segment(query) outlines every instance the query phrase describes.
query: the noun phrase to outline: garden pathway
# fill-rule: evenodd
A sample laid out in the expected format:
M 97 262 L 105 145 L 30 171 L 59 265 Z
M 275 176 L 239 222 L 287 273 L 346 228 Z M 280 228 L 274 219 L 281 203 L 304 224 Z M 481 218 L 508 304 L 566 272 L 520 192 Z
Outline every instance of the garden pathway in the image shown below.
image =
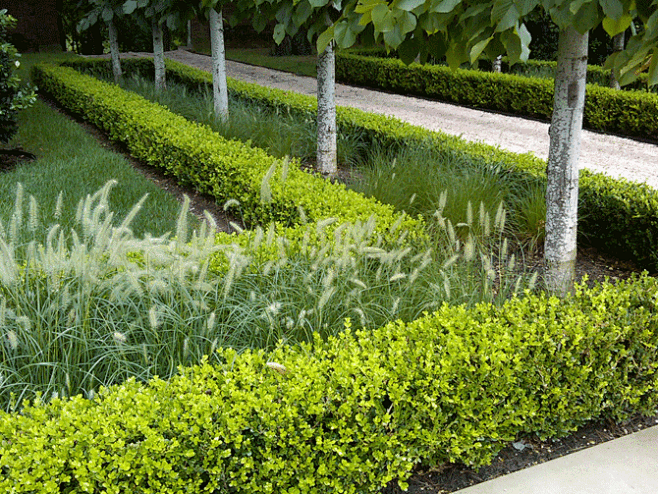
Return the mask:
M 394 94 L 357 87 L 337 84 L 336 92 L 338 105 L 357 108 L 370 112 L 393 116 L 406 122 L 429 129 L 461 136 L 468 141 L 480 141 L 519 153 L 530 152 L 543 159 L 547 159 L 549 143 L 548 123 L 448 104 L 425 99 Z M 580 166 L 592 170 L 658 187 L 658 145 L 627 138 L 584 130 L 582 140 Z M 316 95 L 316 79 L 231 61 L 227 61 L 227 72 L 229 77 L 270 87 L 311 95 Z M 165 54 L 169 58 L 211 72 L 211 57 L 180 49 Z

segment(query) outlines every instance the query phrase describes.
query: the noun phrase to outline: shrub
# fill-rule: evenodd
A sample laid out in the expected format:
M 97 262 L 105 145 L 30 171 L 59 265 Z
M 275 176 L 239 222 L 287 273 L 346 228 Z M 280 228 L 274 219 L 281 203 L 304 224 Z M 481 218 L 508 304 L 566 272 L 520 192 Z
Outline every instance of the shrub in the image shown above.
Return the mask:
M 654 414 L 658 403 L 657 280 L 645 276 L 618 285 L 578 286 L 574 294 L 560 300 L 543 294 L 511 299 L 501 307 L 484 304 L 471 309 L 445 306 L 437 312 L 410 323 L 394 322 L 373 331 L 352 331 L 347 320 L 346 331 L 330 339 L 294 347 L 283 346 L 271 353 L 219 350 L 220 364 L 189 367 L 168 382 L 155 379 L 144 385 L 132 381 L 100 391 L 94 399 L 55 400 L 49 404 L 27 404 L 20 414 L 0 414 L 0 487 L 7 492 L 45 494 L 67 492 L 201 492 L 270 493 L 375 492 L 395 477 L 404 486 L 414 464 L 453 461 L 475 466 L 487 465 L 501 448 L 520 434 L 536 433 L 542 438 L 563 436 L 594 417 L 624 418 L 630 411 Z
M 383 89 L 403 94 L 412 94 L 474 107 L 513 113 L 518 115 L 546 119 L 551 119 L 553 103 L 553 80 L 526 77 L 519 75 L 460 69 L 454 71 L 445 66 L 412 64 L 408 66 L 399 60 L 389 58 L 385 59 L 338 52 L 336 59 L 336 78 L 344 82 Z M 621 91 L 588 83 L 584 114 L 584 126 L 592 129 L 658 140 L 658 94 L 640 91 Z
M 15 26 L 16 19 L 7 14 L 7 9 L 1 9 L 0 14 L 0 143 L 7 143 L 17 131 L 16 115 L 19 110 L 29 107 L 35 102 L 35 92 L 29 88 L 22 88 L 19 79 L 14 73 L 19 64 L 19 55 L 16 49 L 8 40 L 8 30 Z

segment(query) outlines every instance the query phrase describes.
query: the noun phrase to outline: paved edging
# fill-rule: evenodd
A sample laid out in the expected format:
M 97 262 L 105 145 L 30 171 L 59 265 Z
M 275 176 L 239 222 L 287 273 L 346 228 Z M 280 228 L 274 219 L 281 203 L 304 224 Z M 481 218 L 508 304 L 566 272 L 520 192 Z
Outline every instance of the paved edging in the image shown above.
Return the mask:
M 453 494 L 649 494 L 658 493 L 658 425 L 581 451 L 457 491 Z

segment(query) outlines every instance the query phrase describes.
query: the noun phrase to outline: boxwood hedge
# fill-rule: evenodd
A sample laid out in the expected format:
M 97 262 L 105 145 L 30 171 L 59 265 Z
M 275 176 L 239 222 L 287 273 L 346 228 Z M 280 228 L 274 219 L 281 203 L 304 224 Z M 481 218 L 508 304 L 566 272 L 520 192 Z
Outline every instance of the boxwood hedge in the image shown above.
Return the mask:
M 500 307 L 483 304 L 472 308 L 446 306 L 411 323 L 394 322 L 372 331 L 352 331 L 348 320 L 343 335 L 295 347 L 283 346 L 271 353 L 221 350 L 223 365 L 203 364 L 183 370 L 168 382 L 156 379 L 144 384 L 131 381 L 99 392 L 95 400 L 77 398 L 24 405 L 19 414 L 0 413 L 0 488 L 12 493 L 129 492 L 156 493 L 197 492 L 275 493 L 374 492 L 396 477 L 403 486 L 415 464 L 457 461 L 476 466 L 488 463 L 507 442 L 525 434 L 553 437 L 566 434 L 590 419 L 605 417 L 620 419 L 632 412 L 655 413 L 658 402 L 658 281 L 646 276 L 612 285 L 580 286 L 563 300 L 536 293 L 511 299 Z M 272 174 L 271 202 L 263 202 L 259 190 L 277 160 L 256 149 L 222 139 L 204 127 L 192 124 L 145 100 L 66 68 L 41 65 L 36 71 L 41 85 L 74 111 L 82 114 L 120 140 L 138 156 L 223 199 L 236 195 L 253 210 L 252 222 L 261 216 L 294 227 L 299 220 L 292 205 L 345 191 L 325 183 L 307 199 L 293 192 L 291 179 L 275 181 L 281 169 Z M 435 139 L 436 146 L 504 157 L 520 173 L 536 173 L 537 162 L 526 156 L 512 162 L 512 154 L 459 141 L 397 122 L 345 111 L 354 116 L 354 126 L 364 123 L 390 139 Z M 349 222 L 376 216 L 384 231 L 404 222 L 413 232 L 422 225 L 383 206 L 363 200 L 345 206 L 339 200 L 308 208 L 307 216 L 321 225 L 330 215 Z M 623 208 L 614 201 L 616 187 L 632 185 L 589 174 L 600 182 L 601 200 L 611 201 L 610 210 L 638 207 L 631 197 Z M 282 94 L 269 92 L 272 104 L 284 104 Z M 296 186 L 304 187 L 315 178 L 304 175 Z
M 398 59 L 364 56 L 348 53 L 338 53 L 336 61 L 336 78 L 343 82 L 388 90 L 396 93 L 418 95 L 468 106 L 545 119 L 551 119 L 553 103 L 553 81 L 549 79 L 533 78 L 513 74 L 484 72 L 473 70 L 458 69 L 454 71 L 445 66 L 412 64 L 408 66 Z M 584 126 L 591 129 L 654 140 L 658 139 L 658 94 L 642 91 L 621 91 L 593 84 L 587 84 L 584 117 Z
M 645 275 L 636 280 L 587 288 L 580 286 L 563 300 L 541 294 L 511 299 L 502 306 L 480 305 L 472 309 L 450 306 L 410 323 L 394 322 L 373 331 L 352 331 L 348 320 L 344 334 L 296 347 L 282 347 L 271 353 L 220 350 L 223 364 L 184 368 L 168 382 L 155 379 L 143 385 L 132 381 L 100 391 L 92 401 L 81 397 L 26 405 L 19 414 L 0 413 L 0 490 L 13 494 L 110 493 L 277 493 L 375 492 L 396 477 L 403 487 L 415 464 L 457 461 L 476 466 L 487 464 L 508 441 L 533 432 L 541 437 L 563 436 L 588 420 L 603 417 L 622 419 L 630 412 L 655 413 L 658 402 L 658 282 Z
M 641 267 L 654 271 L 658 269 L 658 193 L 649 186 L 582 170 L 580 174 L 579 242 L 620 258 L 633 260 Z M 353 108 L 338 107 L 337 115 L 338 125 L 346 132 L 357 132 L 369 144 L 379 142 L 386 146 L 413 145 L 417 143 L 434 146 L 442 152 L 464 154 L 471 160 L 478 160 L 498 165 L 532 180 L 545 181 L 546 162 L 529 153 L 517 154 L 479 142 L 471 142 L 439 132 L 432 132 L 387 116 L 372 114 Z M 272 107 L 305 114 L 316 112 L 317 104 L 315 98 L 229 79 L 229 90 L 237 97 Z M 211 84 L 211 75 L 201 70 L 171 61 L 167 61 L 168 78 L 192 87 Z M 84 59 L 67 63 L 75 68 L 105 73 L 109 77 L 111 69 L 107 61 Z M 124 60 L 124 69 L 150 75 L 154 65 L 147 59 Z M 618 92 L 619 111 L 628 112 L 622 99 L 633 96 L 633 92 Z M 654 111 L 652 118 L 647 124 L 658 118 L 658 111 Z M 528 94 L 526 100 L 534 102 L 538 99 Z M 525 85 L 519 76 L 511 76 Z M 594 88 L 594 90 L 608 91 L 608 88 Z

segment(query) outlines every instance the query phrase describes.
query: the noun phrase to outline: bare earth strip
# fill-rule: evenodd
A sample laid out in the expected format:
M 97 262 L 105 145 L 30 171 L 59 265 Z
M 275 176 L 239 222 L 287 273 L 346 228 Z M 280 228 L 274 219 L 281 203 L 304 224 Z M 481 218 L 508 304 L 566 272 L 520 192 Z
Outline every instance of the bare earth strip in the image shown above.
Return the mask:
M 345 85 L 337 84 L 336 92 L 337 104 L 395 117 L 406 122 L 429 129 L 460 136 L 469 141 L 480 141 L 518 153 L 530 152 L 543 159 L 547 158 L 549 145 L 548 124 L 529 119 L 492 113 L 424 99 L 393 94 Z M 589 131 L 583 131 L 580 166 L 592 170 L 658 187 L 658 146 L 636 140 Z M 316 79 L 250 65 L 227 61 L 227 71 L 229 77 L 266 86 L 316 96 Z M 166 52 L 166 57 L 211 72 L 211 58 L 183 50 Z

